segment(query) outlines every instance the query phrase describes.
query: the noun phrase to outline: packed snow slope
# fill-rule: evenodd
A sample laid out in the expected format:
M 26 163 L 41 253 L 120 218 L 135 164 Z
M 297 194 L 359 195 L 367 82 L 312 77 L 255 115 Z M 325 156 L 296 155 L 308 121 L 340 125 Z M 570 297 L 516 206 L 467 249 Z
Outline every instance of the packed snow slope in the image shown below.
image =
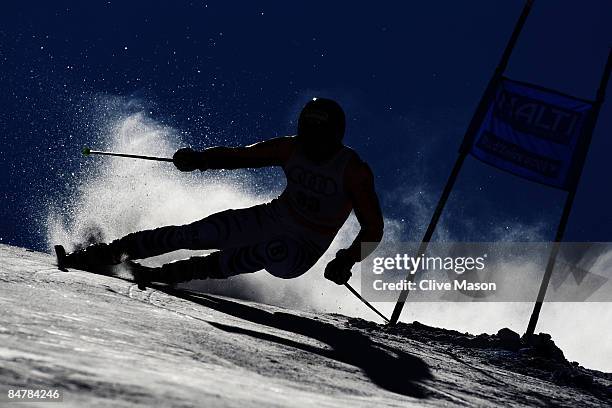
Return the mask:
M 64 273 L 55 268 L 53 256 L 0 244 L 0 390 L 5 397 L 8 388 L 62 389 L 65 400 L 53 406 L 90 407 L 115 406 L 197 406 L 264 407 L 287 406 L 355 407 L 414 406 L 606 406 L 610 403 L 612 376 L 572 365 L 546 336 L 540 336 L 535 344 L 526 345 L 509 333 L 475 336 L 429 327 L 416 323 L 387 328 L 364 320 L 337 315 L 320 315 L 216 296 L 160 287 L 141 291 L 130 281 L 73 270 Z

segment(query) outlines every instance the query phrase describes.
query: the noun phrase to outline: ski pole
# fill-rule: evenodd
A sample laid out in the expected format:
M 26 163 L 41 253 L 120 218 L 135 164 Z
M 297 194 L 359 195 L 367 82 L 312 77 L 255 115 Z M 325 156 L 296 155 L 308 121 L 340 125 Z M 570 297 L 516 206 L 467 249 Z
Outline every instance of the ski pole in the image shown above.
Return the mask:
M 350 292 L 354 295 L 360 300 L 369 308 L 373 311 L 385 321 L 389 324 L 389 319 L 388 319 L 380 312 L 375 308 L 356 291 L 348 282 L 344 284 Z
M 133 158 L 138 159 L 160 161 L 169 162 L 173 162 L 172 158 L 157 157 L 131 154 L 119 153 L 102 151 L 92 150 L 86 146 L 82 151 L 83 155 L 87 156 L 92 155 L 104 155 L 120 157 Z

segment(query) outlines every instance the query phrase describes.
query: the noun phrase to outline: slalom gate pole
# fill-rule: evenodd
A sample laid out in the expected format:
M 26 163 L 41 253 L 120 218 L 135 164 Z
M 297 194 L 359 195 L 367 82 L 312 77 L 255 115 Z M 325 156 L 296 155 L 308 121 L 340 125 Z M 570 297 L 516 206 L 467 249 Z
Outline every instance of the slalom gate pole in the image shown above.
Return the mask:
M 389 324 L 389 319 L 387 318 L 380 312 L 375 308 L 356 291 L 348 282 L 344 284 L 350 292 L 354 295 L 360 300 L 369 308 L 373 311 L 385 321 Z
M 488 105 L 494 94 L 500 80 L 507 65 L 512 52 L 533 5 L 535 0 L 526 0 L 524 6 L 497 66 L 478 104 L 474 114 L 468 126 L 459 150 L 459 154 L 447 181 L 433 214 L 427 229 L 421 242 L 417 255 L 424 253 L 428 246 L 447 201 L 453 188 L 465 159 L 470 151 L 474 136 L 480 127 L 488 109 Z M 408 290 L 403 290 L 400 294 L 392 314 L 389 324 L 392 325 L 396 324 L 400 316 L 408 295 Z M 406 280 L 413 280 L 416 276 L 410 273 Z
M 82 151 L 83 155 L 87 156 L 94 155 L 104 155 L 118 157 L 132 158 L 146 160 L 160 161 L 169 162 L 173 162 L 172 158 L 157 157 L 151 156 L 138 155 L 121 153 L 92 150 L 86 147 Z
M 579 165 L 566 200 L 549 257 L 545 271 L 528 325 L 525 333 L 525 337 L 531 337 L 534 333 L 547 290 L 550 279 L 553 272 L 556 260 L 564 234 L 576 193 L 578 184 L 592 137 L 600 109 L 605 99 L 605 94 L 612 69 L 612 48 L 609 48 L 606 64 L 600 82 L 596 97 L 585 128 L 582 145 L 579 154 L 580 154 Z

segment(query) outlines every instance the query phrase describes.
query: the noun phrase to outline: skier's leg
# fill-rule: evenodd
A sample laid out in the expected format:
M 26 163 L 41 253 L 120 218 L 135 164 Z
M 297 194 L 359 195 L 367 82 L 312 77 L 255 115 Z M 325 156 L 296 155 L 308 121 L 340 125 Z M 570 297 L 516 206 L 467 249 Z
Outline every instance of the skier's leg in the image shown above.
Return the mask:
M 269 208 L 265 205 L 237 210 L 228 210 L 213 214 L 201 220 L 183 226 L 168 226 L 132 233 L 109 244 L 100 243 L 92 245 L 84 249 L 76 251 L 66 256 L 66 266 L 87 268 L 102 265 L 113 265 L 125 261 L 146 258 L 181 249 L 201 250 L 206 249 L 219 249 L 246 244 L 260 239 L 263 233 L 269 233 L 273 226 L 270 222 Z
M 127 262 L 130 271 L 137 282 L 157 282 L 173 284 L 190 281 L 196 279 L 208 279 L 206 278 L 222 279 L 227 277 L 221 273 L 219 260 L 221 252 L 217 251 L 205 256 L 195 256 L 187 259 L 171 262 L 158 267 L 148 267 L 133 263 Z
M 236 210 L 227 210 L 216 213 L 187 225 L 179 226 L 168 226 L 130 234 L 109 244 L 114 254 L 118 254 L 122 260 L 142 259 L 181 249 L 199 250 L 214 249 L 220 249 L 243 246 L 260 241 L 270 234 L 275 232 L 277 225 L 271 222 L 270 209 L 268 205 L 259 205 L 253 207 Z
M 227 248 L 203 257 L 192 257 L 188 259 L 172 262 L 157 268 L 150 268 L 143 273 L 149 275 L 142 280 L 147 280 L 168 283 L 175 283 L 184 282 L 195 279 L 224 279 L 233 276 L 256 272 L 264 269 L 275 276 L 283 278 L 294 278 L 304 273 L 314 265 L 322 253 L 318 248 L 309 248 L 308 244 L 287 236 L 276 236 L 271 239 L 250 245 L 234 248 Z
M 130 271 L 136 281 L 145 282 L 159 282 L 172 284 L 190 281 L 196 279 L 225 279 L 232 276 L 256 272 L 265 268 L 266 261 L 258 252 L 257 246 L 248 247 L 232 248 L 214 252 L 206 256 L 196 256 L 181 260 L 171 262 L 158 267 L 147 267 L 128 262 Z
M 325 251 L 331 240 L 301 229 L 292 228 L 284 222 L 279 222 L 271 207 L 263 205 L 241 210 L 230 210 L 215 214 L 193 224 L 193 228 L 197 233 L 193 240 L 183 239 L 184 242 L 191 242 L 192 247 L 209 248 L 214 247 L 222 250 L 205 257 L 195 257 L 170 263 L 157 268 L 141 268 L 141 276 L 135 276 L 136 280 L 176 283 L 190 280 L 211 278 L 218 279 L 254 272 L 264 269 L 275 276 L 283 278 L 293 278 L 301 275 L 311 268 Z M 153 246 L 147 243 L 146 248 Z
M 313 242 L 305 239 L 301 236 L 297 236 L 283 235 L 275 238 L 257 247 L 257 254 L 261 254 L 265 259 L 265 270 L 274 276 L 285 279 L 292 279 L 300 276 L 309 270 L 319 259 L 326 250 Z
M 108 244 L 104 243 L 94 244 L 67 255 L 66 260 L 67 265 L 76 267 L 83 266 L 114 265 L 129 260 L 146 258 L 181 249 L 205 249 L 196 244 L 198 233 L 194 228 L 194 223 L 181 226 L 167 226 L 154 229 L 141 231 L 129 234 Z
M 215 252 L 207 256 L 198 256 L 165 264 L 160 267 L 150 268 L 132 264 L 132 273 L 136 281 L 147 282 L 179 283 L 197 279 L 223 279 L 233 276 L 256 272 L 265 269 L 277 276 L 286 278 L 298 276 L 307 271 L 314 262 L 306 262 L 307 257 L 302 256 L 296 242 L 288 237 L 280 236 L 260 243 L 234 248 L 229 248 Z

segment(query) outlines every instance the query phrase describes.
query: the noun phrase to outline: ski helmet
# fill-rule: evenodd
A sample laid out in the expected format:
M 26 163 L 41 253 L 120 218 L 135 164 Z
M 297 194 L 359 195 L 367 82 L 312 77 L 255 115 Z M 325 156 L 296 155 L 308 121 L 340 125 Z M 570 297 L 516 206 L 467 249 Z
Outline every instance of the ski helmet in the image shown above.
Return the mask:
M 298 122 L 298 137 L 304 139 L 310 139 L 311 143 L 317 141 L 322 143 L 335 144 L 341 142 L 344 135 L 346 123 L 344 111 L 338 103 L 333 100 L 325 98 L 314 98 L 306 103 L 300 114 Z

